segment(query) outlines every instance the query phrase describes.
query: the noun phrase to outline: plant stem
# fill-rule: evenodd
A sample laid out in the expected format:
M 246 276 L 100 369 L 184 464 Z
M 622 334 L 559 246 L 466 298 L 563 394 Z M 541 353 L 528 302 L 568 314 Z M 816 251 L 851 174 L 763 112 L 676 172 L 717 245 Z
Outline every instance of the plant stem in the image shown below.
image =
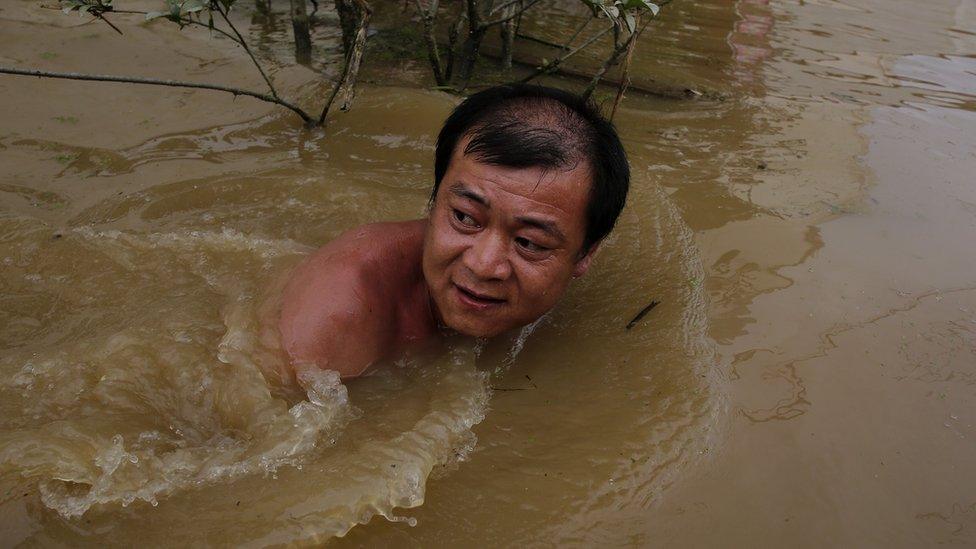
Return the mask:
M 337 96 L 342 92 L 343 98 L 340 110 L 348 110 L 354 92 L 355 80 L 358 73 L 365 47 L 368 26 L 372 10 L 370 6 L 366 0 L 355 0 L 358 5 L 359 19 L 358 28 L 352 44 L 351 50 L 347 56 L 342 74 L 339 79 L 334 85 L 331 93 L 318 119 L 318 125 L 322 126 Z
M 416 0 L 417 9 L 420 13 L 423 22 L 424 30 L 424 38 L 428 54 L 428 58 L 438 86 L 445 86 L 447 83 L 444 77 L 444 72 L 441 62 L 434 30 L 434 21 L 439 4 L 439 0 L 430 0 L 430 6 L 425 10 L 423 7 L 422 0 Z
M 512 56 L 516 31 L 516 23 L 515 19 L 511 19 L 501 24 L 500 36 L 502 44 L 502 65 L 504 69 L 512 69 Z M 509 10 L 514 9 L 514 6 L 504 9 Z
M 205 23 L 186 17 L 180 19 L 179 25 L 194 26 L 199 26 L 218 33 L 231 40 L 245 49 L 254 64 L 261 74 L 271 91 L 273 96 L 278 97 L 276 92 L 269 79 L 247 45 L 244 39 L 222 11 L 220 12 L 235 34 L 232 34 L 218 27 L 209 25 Z M 122 14 L 130 14 L 147 15 L 149 12 L 136 10 L 116 10 L 112 9 L 111 13 Z M 268 0 L 258 0 L 259 2 Z
M 444 80 L 448 86 L 452 80 L 454 65 L 457 54 L 456 50 L 457 44 L 457 40 L 460 34 L 464 21 L 464 9 L 460 10 L 456 20 L 449 30 L 447 60 L 444 69 Z
M 257 69 L 268 86 L 272 96 L 278 100 L 278 95 L 271 81 L 268 77 L 248 46 L 244 38 L 229 19 L 224 9 L 218 0 L 211 4 L 216 7 L 221 16 L 236 36 L 238 44 L 241 45 L 250 58 Z
M 267 102 L 277 104 L 294 112 L 308 125 L 314 125 L 314 120 L 301 108 L 280 98 L 248 90 L 226 86 L 173 80 L 165 80 L 149 78 L 75 73 L 67 73 L 7 67 L 0 66 L 0 74 L 7 74 L 88 81 L 115 82 L 199 89 L 205 89 L 252 97 Z
M 547 63 L 540 67 L 532 74 L 522 79 L 523 84 L 541 75 L 555 70 L 563 61 L 579 52 L 615 28 L 611 26 L 591 37 L 584 42 L 579 46 L 571 50 L 565 54 Z
M 533 42 L 547 46 L 563 50 L 567 49 L 564 45 L 553 42 L 530 35 L 522 33 L 517 33 L 516 37 Z
M 526 11 L 539 2 L 541 0 L 533 0 L 524 5 L 517 10 L 509 14 L 500 17 L 496 19 L 485 22 L 480 22 L 479 25 L 482 29 L 486 29 L 492 26 L 501 24 L 506 22 L 519 16 Z
M 637 37 L 642 32 L 644 27 L 637 28 L 630 36 L 627 42 L 626 53 L 621 73 L 621 77 L 617 92 L 614 99 L 609 118 L 612 121 L 623 96 L 630 84 L 630 68 L 634 51 L 637 43 Z M 636 24 L 640 25 L 640 15 L 638 15 Z
M 123 35 L 123 32 L 106 18 L 100 13 L 95 13 L 94 16 L 104 22 L 114 30 L 120 35 Z

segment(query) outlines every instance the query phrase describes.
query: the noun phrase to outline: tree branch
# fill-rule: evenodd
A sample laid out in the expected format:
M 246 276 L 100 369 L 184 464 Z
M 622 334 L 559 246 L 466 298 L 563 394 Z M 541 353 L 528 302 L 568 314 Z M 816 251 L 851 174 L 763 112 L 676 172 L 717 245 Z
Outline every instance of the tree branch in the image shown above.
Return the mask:
M 503 16 L 497 19 L 486 22 L 479 22 L 478 25 L 480 29 L 486 29 L 492 26 L 507 22 L 508 21 L 517 17 L 542 0 L 533 0 L 520 9 L 508 15 Z
M 642 27 L 635 31 L 630 33 L 627 40 L 622 44 L 619 41 L 621 25 L 615 24 L 614 50 L 597 72 L 595 73 L 590 82 L 581 95 L 584 99 L 588 99 L 595 90 L 600 81 L 607 71 L 618 62 L 621 55 L 626 52 L 628 53 L 628 67 L 629 65 L 629 57 L 632 53 L 631 45 L 635 43 L 637 38 L 643 31 L 653 18 L 648 18 Z M 616 109 L 616 104 L 620 99 L 629 79 L 629 72 L 621 80 L 617 98 L 615 99 L 614 110 Z
M 94 16 L 98 19 L 102 20 L 104 22 L 114 30 L 120 35 L 124 35 L 124 33 L 100 13 L 94 13 Z
M 229 19 L 223 7 L 221 7 L 220 1 L 216 1 L 211 4 L 216 7 L 221 16 L 237 37 L 237 41 L 243 48 L 250 58 L 257 69 L 268 86 L 272 96 L 278 100 L 278 95 L 272 83 L 255 57 L 243 37 Z
M 587 18 L 584 22 L 574 33 L 567 42 L 563 49 L 567 49 L 585 29 L 594 18 Z
M 641 15 L 638 13 L 635 27 L 639 25 L 635 31 L 631 33 L 626 46 L 626 53 L 622 70 L 619 86 L 613 102 L 609 119 L 612 121 L 623 96 L 630 84 L 630 68 L 634 51 L 637 43 L 637 38 L 643 31 L 646 27 L 646 23 L 640 26 L 640 22 Z
M 333 103 L 341 91 L 344 96 L 340 110 L 348 110 L 351 101 L 356 78 L 365 48 L 368 26 L 372 11 L 370 6 L 366 0 L 355 0 L 360 9 L 360 19 L 357 31 L 350 51 L 345 63 L 342 74 L 339 79 L 334 85 L 331 94 L 318 119 L 318 125 L 323 125 Z
M 149 78 L 77 73 L 66 73 L 28 69 L 22 69 L 0 66 L 0 74 L 7 74 L 89 81 L 116 82 L 186 88 L 205 89 L 252 97 L 267 102 L 277 104 L 294 112 L 308 125 L 314 124 L 314 120 L 301 108 L 280 98 L 252 91 L 227 86 L 171 80 L 165 80 Z
M 452 80 L 453 76 L 453 70 L 457 53 L 456 50 L 457 44 L 457 40 L 460 35 L 461 30 L 465 18 L 465 14 L 464 10 L 460 10 L 456 20 L 449 29 L 447 59 L 444 69 L 444 77 L 445 83 L 449 84 Z
M 521 4 L 524 0 L 512 0 L 490 10 L 488 14 L 489 16 L 504 12 L 504 10 L 517 4 Z
M 598 39 L 610 32 L 615 27 L 611 26 L 593 36 L 579 46 L 571 50 L 565 54 L 549 62 L 538 68 L 535 72 L 521 80 L 522 83 L 526 83 L 539 76 L 555 70 L 563 61 L 579 52 L 587 47 Z
M 438 86 L 442 86 L 446 85 L 443 68 L 441 64 L 440 56 L 434 31 L 434 20 L 439 4 L 439 0 L 431 0 L 430 5 L 426 11 L 423 7 L 421 0 L 416 0 L 417 9 L 420 13 L 423 22 L 424 30 L 424 38 L 428 54 L 428 58 L 435 76 L 435 80 Z
M 521 33 L 517 33 L 516 37 L 533 42 L 555 48 L 563 50 L 568 49 L 563 45 L 530 35 Z
M 238 40 L 235 36 L 220 28 L 215 26 L 211 27 L 211 26 L 205 23 L 191 19 L 182 19 L 181 17 L 180 24 L 191 25 L 195 25 L 203 27 L 209 30 L 214 31 L 226 37 L 236 43 L 243 46 L 243 43 Z
M 565 44 L 560 44 L 526 34 L 520 33 L 516 33 L 517 37 L 534 42 L 552 47 L 563 50 L 569 50 L 571 45 L 579 35 L 589 24 L 594 18 L 587 18 L 584 22 L 574 33 Z

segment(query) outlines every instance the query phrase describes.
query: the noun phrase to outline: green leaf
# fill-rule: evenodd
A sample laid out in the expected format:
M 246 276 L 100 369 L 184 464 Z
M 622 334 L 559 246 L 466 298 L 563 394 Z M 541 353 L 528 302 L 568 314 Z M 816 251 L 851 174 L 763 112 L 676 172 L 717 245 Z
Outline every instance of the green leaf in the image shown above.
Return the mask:
M 652 13 L 656 18 L 660 10 L 660 6 L 658 4 L 645 0 L 644 1 L 645 5 Z
M 205 8 L 204 2 L 201 0 L 184 0 L 181 7 L 181 13 L 186 14 L 195 13 L 201 11 Z
M 636 21 L 633 15 L 629 13 L 625 13 L 624 18 L 629 31 L 632 33 L 636 30 Z
M 62 8 L 62 12 L 67 14 L 75 10 L 79 10 L 83 7 L 87 8 L 87 4 L 80 0 L 61 0 L 60 4 Z

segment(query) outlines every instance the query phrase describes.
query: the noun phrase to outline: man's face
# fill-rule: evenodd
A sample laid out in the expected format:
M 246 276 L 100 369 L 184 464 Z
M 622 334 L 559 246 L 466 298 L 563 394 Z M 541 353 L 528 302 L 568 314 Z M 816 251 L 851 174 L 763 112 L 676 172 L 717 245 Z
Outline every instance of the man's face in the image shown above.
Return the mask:
M 590 188 L 590 173 L 583 163 L 570 171 L 535 168 L 518 169 L 484 164 L 462 153 L 468 139 L 461 139 L 439 188 L 430 216 L 423 252 L 423 270 L 429 290 L 443 322 L 457 332 L 480 337 L 492 336 L 536 320 L 554 306 L 574 276 L 581 276 L 588 269 L 593 250 L 581 256 L 585 232 L 585 214 Z

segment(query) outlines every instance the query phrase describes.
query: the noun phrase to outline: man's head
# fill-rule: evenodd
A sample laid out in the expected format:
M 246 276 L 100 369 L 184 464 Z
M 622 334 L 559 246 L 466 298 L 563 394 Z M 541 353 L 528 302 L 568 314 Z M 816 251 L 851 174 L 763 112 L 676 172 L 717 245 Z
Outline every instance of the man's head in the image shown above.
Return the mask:
M 430 221 L 424 246 L 423 269 L 432 298 L 445 324 L 468 335 L 489 336 L 532 322 L 553 307 L 572 279 L 585 273 L 600 242 L 611 231 L 624 205 L 629 183 L 629 170 L 623 149 L 614 129 L 593 106 L 569 92 L 537 86 L 513 85 L 492 88 L 470 96 L 453 111 L 439 134 L 435 162 L 435 183 L 431 199 Z

